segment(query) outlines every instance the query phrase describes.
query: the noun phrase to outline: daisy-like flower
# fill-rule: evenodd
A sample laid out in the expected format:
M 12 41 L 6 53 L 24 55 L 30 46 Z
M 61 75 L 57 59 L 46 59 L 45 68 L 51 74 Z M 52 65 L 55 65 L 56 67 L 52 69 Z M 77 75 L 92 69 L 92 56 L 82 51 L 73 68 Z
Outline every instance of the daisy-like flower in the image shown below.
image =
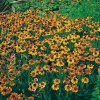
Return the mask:
M 30 68 L 31 67 L 27 64 L 23 64 L 22 67 L 23 70 L 29 70 Z
M 34 81 L 38 81 L 38 78 L 34 78 Z
M 59 90 L 59 85 L 55 84 L 54 85 L 53 83 L 51 88 L 56 91 Z
M 100 58 L 96 58 L 95 61 L 97 64 L 100 64 Z
M 39 82 L 39 87 L 42 88 L 44 88 L 46 86 L 46 82 L 41 82 L 40 84 Z
M 87 68 L 93 69 L 94 65 L 93 64 L 89 64 L 88 63 Z
M 76 78 L 72 78 L 71 81 L 73 84 L 77 84 L 78 83 L 78 79 L 75 77 Z
M 60 84 L 60 79 L 54 79 L 53 82 L 55 84 Z
M 64 87 L 65 91 L 70 91 L 72 88 L 72 86 L 68 84 L 67 83 Z
M 12 90 L 12 88 L 4 86 L 1 91 L 2 96 L 3 95 L 5 95 L 9 94 Z
M 12 92 L 9 99 L 12 100 L 18 100 L 19 98 L 18 99 L 18 94 L 14 92 Z
M 33 89 L 37 89 L 38 87 L 38 83 L 34 82 L 31 84 L 32 88 Z
M 74 59 L 71 58 L 67 60 L 67 61 L 69 65 L 74 63 Z
M 84 77 L 84 79 L 83 77 L 81 81 L 86 84 L 90 81 L 89 80 L 87 77 Z
M 71 91 L 74 92 L 78 92 L 79 87 L 76 85 L 72 85 L 72 87 Z
M 33 96 L 31 96 L 26 99 L 28 100 L 35 100 Z
M 35 63 L 35 61 L 31 59 L 27 62 L 31 65 Z
M 37 72 L 33 70 L 33 72 L 32 70 L 30 74 L 32 77 L 36 77 L 37 73 Z

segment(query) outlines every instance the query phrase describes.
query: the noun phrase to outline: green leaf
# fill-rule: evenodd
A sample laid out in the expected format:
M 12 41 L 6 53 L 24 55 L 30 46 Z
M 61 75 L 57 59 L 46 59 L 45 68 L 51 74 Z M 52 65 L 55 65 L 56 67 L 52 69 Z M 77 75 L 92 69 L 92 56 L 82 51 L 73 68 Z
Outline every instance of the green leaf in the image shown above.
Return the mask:
M 99 99 L 93 98 L 90 100 L 97 100 Z

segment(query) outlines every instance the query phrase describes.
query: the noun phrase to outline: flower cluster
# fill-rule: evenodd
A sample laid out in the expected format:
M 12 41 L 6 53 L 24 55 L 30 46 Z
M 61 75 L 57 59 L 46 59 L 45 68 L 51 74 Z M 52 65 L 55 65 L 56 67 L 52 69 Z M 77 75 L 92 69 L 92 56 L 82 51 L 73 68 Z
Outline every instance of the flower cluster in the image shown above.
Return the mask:
M 23 13 L 17 12 L 8 14 L 0 15 L 0 71 L 0 92 L 3 96 L 8 95 L 10 96 L 6 99 L 9 100 L 23 100 L 27 97 L 27 100 L 34 100 L 34 97 L 38 94 L 40 94 L 45 91 L 51 89 L 56 92 L 56 91 L 77 92 L 81 91 L 82 90 L 79 90 L 84 88 L 84 86 L 89 86 L 90 83 L 94 81 L 93 77 L 95 77 L 94 73 L 96 73 L 100 64 L 100 52 L 98 44 L 99 44 L 100 36 L 98 35 L 100 32 L 100 23 L 95 22 L 91 21 L 91 17 L 89 17 L 82 19 L 79 18 L 75 20 L 71 20 L 69 16 L 63 16 L 58 13 L 57 13 L 50 11 L 46 12 L 43 17 L 38 16 L 37 13 L 38 14 L 40 10 L 39 9 L 35 11 L 33 10 L 27 10 L 27 11 Z M 17 90 L 13 89 L 16 88 Z M 28 90 L 29 94 L 27 92 Z

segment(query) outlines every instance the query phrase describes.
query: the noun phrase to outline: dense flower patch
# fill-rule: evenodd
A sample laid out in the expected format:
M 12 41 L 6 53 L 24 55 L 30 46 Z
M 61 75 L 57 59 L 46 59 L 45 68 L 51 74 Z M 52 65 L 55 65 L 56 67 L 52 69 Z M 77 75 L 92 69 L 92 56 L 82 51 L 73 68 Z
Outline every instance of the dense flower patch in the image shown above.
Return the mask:
M 63 16 L 58 13 L 53 12 L 48 10 L 45 14 L 44 12 L 44 17 L 39 17 L 40 10 L 37 9 L 36 12 L 33 10 L 28 10 L 23 13 L 18 12 L 14 13 L 0 15 L 0 94 L 0 100 L 63 100 L 80 100 L 81 97 L 84 100 L 88 100 L 91 98 L 91 94 L 94 87 L 94 83 L 96 80 L 96 76 L 98 72 L 100 64 L 100 47 L 99 49 L 100 41 L 100 23 L 95 22 L 91 21 L 91 17 L 89 17 L 82 19 L 71 20 L 69 16 Z

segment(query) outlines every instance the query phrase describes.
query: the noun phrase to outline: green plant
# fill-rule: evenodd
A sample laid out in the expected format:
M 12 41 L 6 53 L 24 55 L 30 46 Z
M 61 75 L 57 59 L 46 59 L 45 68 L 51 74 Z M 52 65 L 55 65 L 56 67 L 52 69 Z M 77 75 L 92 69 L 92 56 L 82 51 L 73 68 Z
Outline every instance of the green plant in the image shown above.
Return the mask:
M 97 76 L 97 81 L 95 82 L 95 86 L 94 90 L 92 94 L 92 99 L 90 100 L 100 100 L 100 71 Z
M 9 7 L 5 8 L 7 9 L 4 8 L 6 7 L 7 3 L 7 1 L 5 0 L 0 0 L 0 12 L 3 12 L 4 10 L 5 9 L 6 10 L 5 11 L 9 9 Z
M 1 0 L 0 7 L 0 11 L 1 13 L 5 13 L 10 11 L 10 12 L 14 11 L 12 12 L 18 11 L 19 8 L 20 12 L 22 8 L 23 10 L 22 6 L 24 5 L 20 6 L 20 5 L 27 2 L 26 0 Z M 25 9 L 25 8 L 24 7 L 24 9 Z

